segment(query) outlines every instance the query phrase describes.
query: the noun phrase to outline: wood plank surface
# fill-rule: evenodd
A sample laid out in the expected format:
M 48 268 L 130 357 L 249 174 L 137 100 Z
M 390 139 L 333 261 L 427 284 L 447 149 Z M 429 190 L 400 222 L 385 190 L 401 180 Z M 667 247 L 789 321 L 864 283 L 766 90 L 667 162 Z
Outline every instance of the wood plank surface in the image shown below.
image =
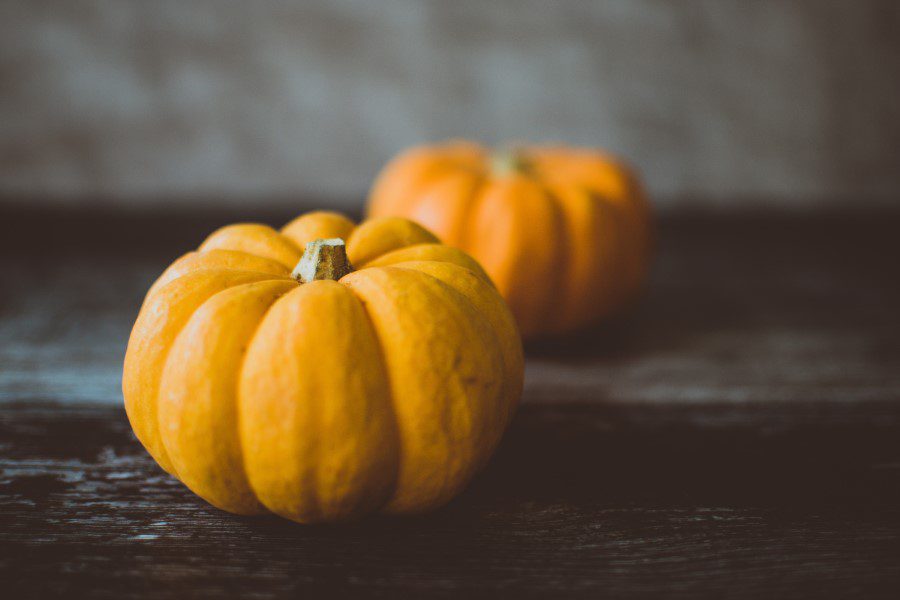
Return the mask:
M 646 296 L 630 315 L 579 336 L 530 344 L 524 402 L 729 403 L 900 401 L 900 258 L 900 213 L 887 213 L 665 215 L 660 219 L 658 256 Z M 37 210 L 0 213 L 0 401 L 120 402 L 121 362 L 130 329 L 146 288 L 173 259 L 194 248 L 218 226 L 243 219 L 261 220 L 277 226 L 289 220 L 292 214 L 242 212 L 166 216 L 153 213 L 57 212 Z
M 673 215 L 662 217 L 658 264 L 647 296 L 630 316 L 577 337 L 530 344 L 524 403 L 493 462 L 462 496 L 437 513 L 410 519 L 374 518 L 337 527 L 304 527 L 274 518 L 240 518 L 212 509 L 155 466 L 131 434 L 118 391 L 121 358 L 131 321 L 147 284 L 173 257 L 197 244 L 210 229 L 243 215 L 161 216 L 0 211 L 0 588 L 4 597 L 191 598 L 328 596 L 423 597 L 770 597 L 896 597 L 900 591 L 900 340 L 897 214 Z M 288 215 L 269 215 L 267 221 L 278 224 Z
M 239 597 L 272 598 L 302 595 L 408 597 L 582 597 L 643 595 L 741 597 L 895 597 L 900 583 L 900 412 L 893 406 L 822 410 L 795 406 L 763 411 L 748 408 L 659 406 L 627 408 L 524 406 L 494 461 L 463 495 L 438 513 L 410 519 L 375 518 L 342 526 L 303 527 L 277 518 L 239 518 L 209 507 L 160 470 L 133 439 L 121 408 L 18 405 L 0 418 L 0 441 L 3 445 L 0 481 L 0 540 L 3 586 L 12 598 L 60 596 L 134 598 Z

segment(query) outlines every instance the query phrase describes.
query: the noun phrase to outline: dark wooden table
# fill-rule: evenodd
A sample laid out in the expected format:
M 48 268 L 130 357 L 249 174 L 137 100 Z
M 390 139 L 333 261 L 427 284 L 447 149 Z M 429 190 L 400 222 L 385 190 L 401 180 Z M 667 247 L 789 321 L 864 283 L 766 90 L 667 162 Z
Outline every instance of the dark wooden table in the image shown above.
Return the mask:
M 0 208 L 0 593 L 4 598 L 47 597 L 174 598 L 322 596 L 450 597 L 473 596 L 508 597 L 559 596 L 900 597 L 900 234 L 900 213 L 680 214 L 661 217 L 659 259 L 648 295 L 631 316 L 583 335 L 530 346 L 524 403 L 492 464 L 462 496 L 437 513 L 413 519 L 376 518 L 337 527 L 298 526 L 276 518 L 239 518 L 208 507 L 157 468 L 134 439 L 120 404 L 119 371 L 128 331 L 145 287 L 166 263 L 219 224 L 247 215 L 205 214 L 166 216 L 136 213 L 46 211 Z M 263 220 L 278 224 L 292 215 L 266 214 Z

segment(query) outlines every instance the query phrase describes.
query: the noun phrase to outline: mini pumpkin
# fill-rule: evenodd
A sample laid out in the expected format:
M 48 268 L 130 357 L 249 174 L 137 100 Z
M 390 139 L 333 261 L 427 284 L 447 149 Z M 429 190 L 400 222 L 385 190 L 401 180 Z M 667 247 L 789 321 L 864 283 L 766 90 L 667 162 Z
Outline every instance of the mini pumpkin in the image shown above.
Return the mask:
M 319 212 L 301 216 L 278 231 L 260 224 L 234 224 L 212 233 L 198 249 L 176 260 L 150 288 L 131 333 L 124 364 L 123 387 L 126 411 L 136 435 L 156 461 L 198 495 L 223 510 L 241 514 L 274 513 L 299 522 L 339 521 L 375 511 L 407 513 L 433 509 L 454 497 L 492 454 L 519 400 L 523 377 L 522 348 L 511 313 L 478 264 L 463 252 L 440 244 L 430 232 L 408 220 L 392 217 L 369 220 L 358 227 L 339 214 Z
M 448 244 L 464 250 L 480 262 L 508 302 L 525 337 L 568 332 L 615 313 L 636 297 L 646 277 L 650 255 L 650 214 L 640 184 L 624 163 L 599 151 L 561 146 L 522 147 L 494 153 L 472 142 L 453 142 L 414 148 L 398 156 L 384 168 L 371 190 L 368 207 L 369 216 L 404 216 L 424 225 Z

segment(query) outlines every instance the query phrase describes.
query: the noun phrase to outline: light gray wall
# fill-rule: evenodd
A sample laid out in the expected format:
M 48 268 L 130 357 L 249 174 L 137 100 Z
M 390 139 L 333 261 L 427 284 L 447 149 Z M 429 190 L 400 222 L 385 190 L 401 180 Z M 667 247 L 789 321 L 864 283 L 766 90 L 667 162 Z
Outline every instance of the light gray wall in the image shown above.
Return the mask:
M 170 203 L 180 201 L 244 203 L 250 197 L 289 203 L 304 194 L 354 206 L 381 164 L 407 144 L 455 136 L 475 137 L 492 143 L 522 139 L 557 140 L 607 147 L 630 158 L 641 167 L 654 194 L 662 203 L 772 203 L 799 205 L 822 201 L 883 202 L 900 198 L 900 3 L 889 0 L 828 1 L 630 0 L 607 1 L 313 0 L 308 1 L 168 0 L 67 1 L 5 0 L 0 5 L 0 198 L 40 197 L 56 202 Z

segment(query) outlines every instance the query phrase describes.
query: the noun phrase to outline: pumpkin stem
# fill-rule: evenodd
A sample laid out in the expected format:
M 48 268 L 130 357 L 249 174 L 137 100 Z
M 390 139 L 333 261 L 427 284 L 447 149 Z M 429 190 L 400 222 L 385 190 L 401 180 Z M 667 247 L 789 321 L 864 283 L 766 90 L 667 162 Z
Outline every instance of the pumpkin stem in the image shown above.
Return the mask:
M 290 276 L 300 283 L 308 283 L 315 280 L 332 280 L 336 281 L 353 270 L 348 259 L 344 240 L 339 238 L 317 239 L 307 244 L 303 255 Z
M 512 146 L 494 152 L 491 157 L 491 169 L 495 176 L 505 176 L 527 172 L 530 168 L 530 161 L 521 148 Z

